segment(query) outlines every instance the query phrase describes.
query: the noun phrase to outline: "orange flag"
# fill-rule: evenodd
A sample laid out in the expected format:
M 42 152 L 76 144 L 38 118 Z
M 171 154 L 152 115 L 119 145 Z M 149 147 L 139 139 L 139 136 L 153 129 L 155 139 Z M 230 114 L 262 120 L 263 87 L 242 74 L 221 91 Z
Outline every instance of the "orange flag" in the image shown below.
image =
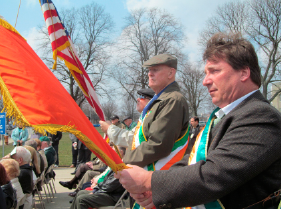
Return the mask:
M 54 75 L 32 49 L 21 35 L 7 22 L 0 18 L 0 88 L 3 99 L 4 109 L 8 117 L 12 117 L 17 124 L 21 124 L 24 127 L 30 126 L 36 131 L 43 133 L 48 132 L 54 134 L 58 131 L 72 133 L 84 143 L 95 155 L 109 166 L 116 172 L 125 168 L 125 165 L 117 154 L 103 139 L 76 103 Z

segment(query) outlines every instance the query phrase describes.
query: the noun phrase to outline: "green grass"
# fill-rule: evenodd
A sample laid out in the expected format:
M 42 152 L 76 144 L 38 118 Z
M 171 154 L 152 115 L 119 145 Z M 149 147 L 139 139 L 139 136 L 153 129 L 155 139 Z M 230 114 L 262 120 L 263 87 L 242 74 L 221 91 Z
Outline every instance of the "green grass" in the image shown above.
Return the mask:
M 66 166 L 70 166 L 72 163 L 72 147 L 71 149 L 72 143 L 69 137 L 69 133 L 63 133 L 62 139 L 60 140 L 59 147 L 59 163 L 61 167 Z M 13 146 L 11 142 L 9 145 L 5 145 L 4 148 L 4 154 L 6 155 L 12 151 L 14 147 Z M 103 136 L 103 132 L 101 131 L 100 127 L 96 127 L 97 131 Z M 92 154 L 91 158 L 95 157 L 95 156 L 92 152 Z M 1 158 L 2 156 L 2 151 L 1 149 Z M 2 146 L 0 148 L 2 149 Z M 2 145 L 2 141 L 1 144 Z
M 11 142 L 9 145 L 5 145 L 4 148 L 4 155 L 6 155 L 12 151 L 14 147 Z M 3 151 L 2 142 L 1 143 L 1 148 L 0 146 L 1 150 L 1 159 L 3 155 L 3 153 L 2 155 Z

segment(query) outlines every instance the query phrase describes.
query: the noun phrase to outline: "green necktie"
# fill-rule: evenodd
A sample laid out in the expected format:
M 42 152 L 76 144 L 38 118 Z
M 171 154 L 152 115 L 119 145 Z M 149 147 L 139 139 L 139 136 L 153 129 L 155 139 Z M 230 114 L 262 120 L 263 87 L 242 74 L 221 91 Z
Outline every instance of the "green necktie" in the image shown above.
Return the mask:
M 223 115 L 222 117 L 218 118 L 217 117 L 216 115 L 214 116 L 215 118 L 213 122 L 213 127 L 217 125 L 217 123 L 225 116 Z

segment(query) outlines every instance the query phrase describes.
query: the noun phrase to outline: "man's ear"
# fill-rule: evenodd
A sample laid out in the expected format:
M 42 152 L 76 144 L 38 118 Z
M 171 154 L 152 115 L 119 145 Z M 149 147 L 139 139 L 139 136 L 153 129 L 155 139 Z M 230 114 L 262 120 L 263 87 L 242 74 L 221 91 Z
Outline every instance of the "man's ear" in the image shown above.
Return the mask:
M 244 67 L 246 68 L 241 69 L 241 81 L 244 82 L 248 80 L 249 78 L 250 80 L 250 68 L 248 67 Z
M 176 71 L 174 68 L 170 68 L 170 71 L 168 75 L 168 78 L 174 78 Z
M 23 162 L 23 158 L 21 156 L 18 160 L 19 164 L 22 164 Z

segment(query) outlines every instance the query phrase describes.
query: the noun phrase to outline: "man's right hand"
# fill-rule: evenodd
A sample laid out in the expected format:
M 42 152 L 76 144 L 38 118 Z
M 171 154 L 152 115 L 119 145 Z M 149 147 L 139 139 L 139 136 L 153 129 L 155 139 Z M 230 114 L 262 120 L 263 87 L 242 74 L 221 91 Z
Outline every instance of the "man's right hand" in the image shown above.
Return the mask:
M 87 164 L 92 170 L 93 168 L 93 163 L 89 161 L 90 162 L 86 162 L 86 166 Z
M 94 177 L 91 181 L 92 185 L 91 183 L 91 189 L 93 189 L 97 184 L 98 180 L 95 178 Z
M 102 121 L 100 120 L 99 122 L 101 129 L 104 133 L 107 133 L 107 131 L 110 125 L 111 125 L 109 121 L 105 122 L 106 121 Z
M 118 172 L 114 174 L 114 177 L 117 178 L 122 185 L 129 193 L 136 194 L 142 194 L 148 191 L 151 191 L 151 181 L 152 173 L 154 172 L 148 171 L 140 167 L 133 165 L 127 164 L 128 168 Z
M 98 180 L 95 178 L 94 177 L 91 181 L 92 184 L 97 184 Z

